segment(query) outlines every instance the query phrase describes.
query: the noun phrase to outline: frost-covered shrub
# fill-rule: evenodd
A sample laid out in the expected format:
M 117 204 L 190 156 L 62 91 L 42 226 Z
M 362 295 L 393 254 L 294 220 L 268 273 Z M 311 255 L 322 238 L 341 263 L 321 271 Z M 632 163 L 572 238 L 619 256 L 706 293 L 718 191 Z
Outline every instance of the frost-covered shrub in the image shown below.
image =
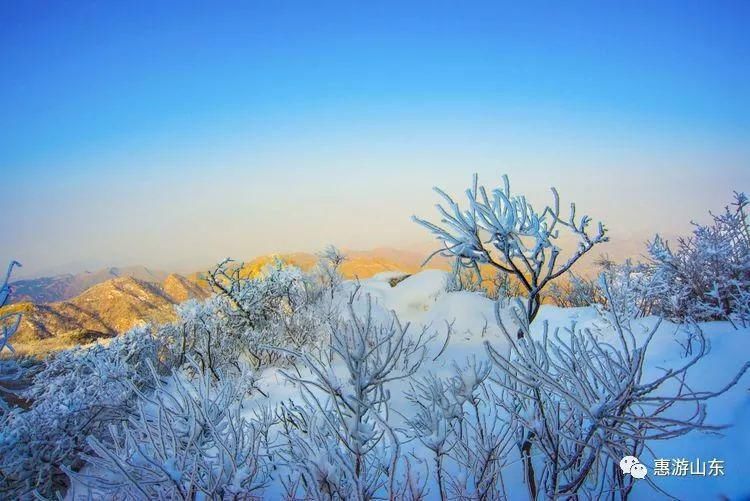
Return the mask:
M 454 364 L 455 375 L 445 380 L 432 375 L 413 382 L 407 397 L 418 410 L 408 422 L 412 429 L 411 433 L 432 453 L 434 461 L 434 477 L 441 499 L 500 499 L 508 496 L 503 489 L 502 471 L 508 461 L 508 453 L 513 444 L 513 437 L 510 423 L 498 414 L 499 407 L 494 394 L 486 384 L 490 371 L 490 365 L 472 359 L 464 368 Z M 460 475 L 449 475 L 450 471 L 460 471 Z
M 60 467 L 76 469 L 81 465 L 80 454 L 87 450 L 86 439 L 87 435 L 102 436 L 108 424 L 125 419 L 135 399 L 134 388 L 146 386 L 149 381 L 147 364 L 156 362 L 157 344 L 146 329 L 135 329 L 115 339 L 107 346 L 98 345 L 64 351 L 45 361 L 45 366 L 35 377 L 25 396 L 33 403 L 27 411 L 16 407 L 0 421 L 0 458 L 3 458 L 0 480 L 0 491 L 16 497 L 29 496 L 33 490 L 47 496 L 64 487 L 66 479 Z
M 3 358 L 0 361 L 0 415 L 9 409 L 4 397 L 4 394 L 7 389 L 4 384 L 7 384 L 17 380 L 23 375 L 23 368 L 16 360 Z M 0 313 L 0 356 L 5 351 L 13 353 L 14 351 L 10 340 L 17 330 L 21 319 L 21 314 L 13 312 L 11 313 Z M 12 261 L 8 267 L 2 285 L 0 285 L 0 311 L 7 303 L 11 292 L 9 282 L 14 266 L 22 266 L 16 261 Z
M 498 272 L 493 276 L 491 283 L 487 289 L 487 296 L 491 299 L 498 301 L 505 308 L 518 298 L 524 296 L 524 292 L 520 283 L 516 278 L 506 273 Z
M 115 499 L 243 499 L 260 495 L 268 480 L 270 467 L 266 429 L 269 423 L 246 419 L 241 413 L 241 403 L 254 379 L 248 371 L 235 378 L 224 378 L 218 381 L 192 361 L 188 361 L 199 376 L 188 380 L 178 375 L 164 381 L 152 370 L 154 392 L 140 392 L 136 412 L 126 421 L 110 427 L 107 441 L 92 435 L 88 440 L 91 451 L 81 455 L 88 465 L 80 474 L 66 470 L 71 477 L 91 489 L 93 493 Z
M 550 285 L 549 290 L 549 295 L 554 303 L 558 306 L 566 308 L 575 307 L 585 307 L 602 302 L 601 294 L 597 282 L 569 272 L 565 283 L 557 282 Z
M 335 293 L 341 286 L 343 279 L 340 269 L 347 258 L 339 249 L 332 245 L 330 245 L 318 254 L 318 262 L 313 271 L 313 276 L 317 278 L 320 284 L 320 290 L 326 292 L 332 300 Z
M 466 191 L 468 207 L 464 210 L 449 196 L 439 188 L 434 189 L 445 201 L 447 208 L 437 205 L 443 227 L 414 216 L 415 221 L 430 230 L 444 246 L 434 253 L 456 258 L 462 265 L 476 269 L 482 264 L 491 266 L 499 271 L 513 276 L 520 282 L 527 297 L 525 310 L 529 323 L 534 319 L 542 302 L 542 292 L 548 284 L 568 271 L 579 259 L 596 245 L 608 240 L 605 227 L 599 222 L 597 234 L 590 234 L 588 229 L 591 219 L 585 215 L 577 219 L 575 204 L 571 203 L 569 218 L 561 217 L 558 192 L 552 187 L 553 204 L 547 206 L 540 212 L 534 209 L 524 196 L 511 194 L 508 178 L 504 176 L 504 187 L 492 190 L 491 196 L 483 186 L 479 186 L 476 174 L 472 188 Z M 562 230 L 578 238 L 578 246 L 566 259 L 562 259 L 563 251 L 557 244 Z
M 629 259 L 620 264 L 609 262 L 603 263 L 603 269 L 596 284 L 596 305 L 602 310 L 617 314 L 621 318 L 632 319 L 652 315 L 659 315 L 663 312 L 658 306 L 668 292 L 664 283 L 654 279 L 654 267 L 646 263 L 634 262 Z
M 0 336 L 0 353 L 4 350 L 13 351 L 12 345 L 10 343 L 10 339 L 16 331 L 20 322 L 21 315 L 17 313 L 4 313 L 0 315 L 0 329 L 2 329 L 2 333 Z M 0 289 L 0 308 L 6 306 L 11 293 L 9 282 L 14 266 L 22 266 L 16 261 L 12 261 L 8 267 Z
M 189 358 L 194 359 L 202 371 L 209 372 L 217 379 L 220 373 L 227 374 L 240 368 L 240 359 L 250 345 L 249 330 L 237 326 L 231 318 L 233 314 L 231 305 L 224 298 L 213 296 L 203 301 L 191 299 L 176 307 L 177 321 L 157 327 L 157 336 L 161 339 L 164 350 L 163 358 L 176 367 L 191 367 L 185 364 Z
M 243 266 L 232 266 L 230 260 L 225 260 L 208 274 L 208 282 L 217 294 L 231 302 L 235 308 L 234 315 L 237 321 L 250 328 L 255 327 L 281 314 L 293 311 L 305 301 L 306 291 L 303 273 L 298 268 L 286 265 L 278 260 L 272 265 L 266 267 L 261 275 L 256 277 L 246 277 L 242 275 Z
M 649 345 L 659 326 L 659 321 L 646 332 L 634 332 L 628 319 L 620 317 L 616 312 L 606 314 L 604 330 L 579 328 L 575 325 L 550 332 L 546 321 L 542 337 L 537 339 L 513 337 L 498 316 L 498 323 L 511 350 L 499 350 L 484 342 L 495 370 L 489 379 L 503 390 L 496 401 L 513 424 L 530 500 L 540 497 L 551 499 L 574 497 L 599 498 L 603 492 L 616 494 L 626 500 L 634 479 L 613 473 L 622 457 L 628 455 L 638 456 L 650 441 L 674 438 L 695 430 L 714 430 L 718 427 L 706 424 L 706 400 L 721 394 L 733 386 L 750 367 L 748 362 L 727 386 L 714 392 L 701 391 L 684 384 L 685 375 L 706 353 L 706 343 L 699 330 L 695 340 L 698 347 L 689 359 L 657 376 L 646 379 L 644 369 Z M 529 328 L 520 305 L 515 312 L 517 322 L 524 329 Z
M 204 301 L 190 300 L 178 306 L 176 322 L 158 327 L 158 336 L 163 339 L 166 350 L 164 356 L 176 366 L 183 366 L 188 357 L 196 360 L 202 371 L 209 371 L 216 379 L 221 374 L 227 375 L 236 374 L 244 361 L 251 361 L 256 368 L 282 363 L 284 355 L 265 346 L 281 347 L 297 350 L 315 341 L 331 309 L 331 297 L 328 293 L 328 287 L 339 287 L 336 274 L 341 261 L 330 249 L 324 260 L 325 277 L 316 276 L 317 282 L 297 268 L 278 262 L 265 268 L 260 276 L 249 278 L 242 275 L 242 266 L 231 266 L 229 261 L 225 261 L 209 274 L 208 280 L 217 294 Z
M 453 264 L 453 268 L 446 285 L 446 292 L 453 292 L 462 291 L 477 292 L 484 291 L 482 281 L 482 277 L 479 271 L 478 267 L 468 267 L 462 266 L 460 260 L 455 259 Z
M 212 305 L 205 304 L 209 311 L 202 312 L 194 304 L 186 307 L 186 317 L 190 324 L 198 327 L 193 331 L 204 338 L 205 351 L 195 354 L 202 360 L 208 363 L 207 367 L 217 367 L 236 366 L 239 357 L 249 357 L 257 368 L 279 362 L 283 356 L 277 351 L 267 349 L 262 346 L 274 346 L 298 349 L 311 343 L 316 339 L 327 313 L 320 303 L 325 295 L 315 288 L 310 278 L 296 267 L 286 266 L 279 261 L 265 269 L 261 276 L 249 278 L 241 276 L 242 266 L 231 267 L 226 260 L 209 274 L 209 282 L 217 294 Z M 192 328 L 184 332 L 178 332 L 177 336 L 186 336 L 193 332 Z M 215 351 L 209 357 L 209 347 Z M 203 320 L 207 315 L 211 320 Z
M 695 225 L 692 236 L 678 239 L 674 249 L 658 235 L 647 244 L 648 262 L 634 262 L 628 259 L 620 265 L 607 260 L 602 261 L 602 275 L 597 287 L 598 301 L 607 311 L 616 311 L 621 316 L 629 318 L 656 315 L 683 323 L 697 321 L 728 320 L 746 325 L 750 322 L 750 234 L 745 210 L 748 202 L 744 194 L 737 194 L 733 207 L 726 207 L 722 215 L 712 215 L 713 221 L 710 225 Z
M 736 320 L 746 325 L 750 318 L 750 232 L 745 211 L 749 201 L 744 194 L 736 193 L 734 205 L 725 207 L 724 212 L 718 215 L 712 214 L 713 222 L 709 225 L 695 225 L 692 236 L 678 239 L 676 248 L 672 249 L 669 244 L 657 235 L 647 246 L 652 268 L 652 284 L 659 286 L 663 291 L 653 305 L 658 313 L 677 320 L 691 319 L 699 321 L 721 319 Z
M 304 371 L 282 371 L 287 378 L 299 386 L 302 402 L 285 406 L 282 410 L 286 448 L 286 461 L 293 473 L 285 482 L 289 497 L 303 496 L 312 499 L 368 499 L 393 496 L 407 487 L 397 482 L 397 471 L 401 458 L 401 443 L 403 439 L 388 422 L 390 411 L 390 392 L 387 385 L 409 378 L 415 373 L 425 358 L 428 338 L 424 332 L 413 337 L 395 316 L 384 324 L 372 317 L 372 309 L 368 295 L 366 314 L 356 315 L 353 305 L 357 293 L 355 289 L 348 304 L 348 317 L 330 323 L 330 342 L 316 350 L 294 353 L 295 360 L 304 366 Z M 343 369 L 341 376 L 336 375 L 335 367 Z

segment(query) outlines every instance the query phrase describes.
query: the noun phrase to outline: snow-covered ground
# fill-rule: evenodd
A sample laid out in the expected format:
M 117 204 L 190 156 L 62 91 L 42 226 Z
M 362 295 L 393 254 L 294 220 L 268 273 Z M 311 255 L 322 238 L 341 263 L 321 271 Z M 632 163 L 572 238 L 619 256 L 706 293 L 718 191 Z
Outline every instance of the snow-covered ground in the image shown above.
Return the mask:
M 370 297 L 375 318 L 385 320 L 395 313 L 403 324 L 408 322 L 411 336 L 426 330 L 435 334 L 426 357 L 415 378 L 431 374 L 451 376 L 456 366 L 465 367 L 468 359 L 487 360 L 485 341 L 502 353 L 508 346 L 497 323 L 495 302 L 479 293 L 467 292 L 446 292 L 447 274 L 441 271 L 427 270 L 406 278 L 392 288 L 388 281 L 396 275 L 388 273 L 355 283 L 345 282 L 340 297 L 342 303 L 358 285 L 358 300 L 354 303 L 355 311 L 364 314 Z M 676 439 L 649 442 L 647 449 L 640 459 L 650 470 L 647 479 L 637 481 L 631 494 L 632 498 L 646 500 L 667 498 L 653 486 L 679 499 L 747 499 L 750 494 L 750 458 L 747 452 L 750 448 L 750 376 L 746 376 L 729 391 L 708 403 L 708 423 L 730 425 L 720 433 L 692 432 Z M 690 370 L 687 382 L 694 390 L 714 391 L 723 387 L 750 357 L 750 329 L 736 329 L 727 322 L 714 322 L 701 325 L 710 346 L 710 353 Z M 684 332 L 674 324 L 663 322 L 652 339 L 643 378 L 648 380 L 684 362 L 684 348 L 678 341 L 684 339 Z M 573 321 L 580 327 L 591 327 L 605 333 L 612 331 L 594 308 L 561 308 L 544 305 L 532 326 L 532 336 L 540 336 L 546 322 L 551 329 L 569 327 Z M 256 393 L 244 410 L 249 418 L 258 407 L 299 399 L 299 389 L 283 375 L 282 370 L 271 368 L 260 374 L 259 386 L 267 396 Z M 724 461 L 724 476 L 656 476 L 652 470 L 656 458 L 710 461 L 716 459 Z M 415 415 L 415 405 L 405 397 L 410 385 L 403 380 L 390 385 L 393 426 L 404 425 L 404 416 Z M 502 473 L 510 499 L 527 499 L 520 462 L 512 460 Z M 429 471 L 433 460 L 430 451 L 417 440 L 411 440 L 402 451 L 424 472 Z M 279 477 L 284 468 L 274 472 L 274 479 L 263 495 L 265 499 L 280 499 L 283 493 Z M 634 332 L 646 331 L 658 321 L 655 317 L 637 320 Z M 428 499 L 439 499 L 439 491 L 434 479 L 430 477 Z M 79 484 L 68 492 L 68 499 L 86 492 Z M 510 309 L 500 309 L 502 321 L 511 324 Z M 440 354 L 450 326 L 451 334 L 446 349 Z M 343 366 L 334 368 L 343 372 Z
M 488 341 L 502 351 L 506 343 L 495 320 L 495 303 L 478 292 L 446 292 L 447 273 L 435 270 L 427 270 L 407 278 L 392 288 L 388 281 L 394 274 L 383 274 L 360 282 L 360 299 L 356 307 L 364 312 L 366 295 L 370 295 L 376 315 L 386 319 L 389 311 L 396 313 L 402 322 L 409 322 L 413 334 L 426 327 L 437 334 L 431 345 L 431 351 L 416 377 L 427 374 L 450 375 L 454 365 L 465 366 L 470 356 L 482 360 L 487 358 L 483 342 Z M 666 441 L 652 441 L 646 454 L 639 459 L 652 471 L 655 458 L 711 461 L 717 459 L 724 461 L 725 476 L 648 476 L 646 480 L 636 482 L 632 495 L 634 499 L 653 499 L 666 497 L 649 486 L 649 481 L 679 499 L 746 499 L 750 494 L 750 395 L 750 377 L 745 377 L 729 391 L 708 403 L 708 423 L 731 425 L 721 433 L 692 432 L 687 435 Z M 726 321 L 702 324 L 711 352 L 691 369 L 687 382 L 696 390 L 714 391 L 724 386 L 750 357 L 750 329 L 736 329 Z M 684 349 L 677 341 L 684 338 L 678 326 L 664 321 L 651 342 L 644 376 L 646 380 L 684 361 Z M 532 327 L 532 335 L 540 335 L 545 321 L 552 328 L 569 326 L 573 321 L 579 326 L 607 327 L 594 308 L 562 308 L 544 305 Z M 260 403 L 275 403 L 295 398 L 299 391 L 276 370 L 266 370 L 261 379 L 261 387 L 269 396 L 255 399 Z M 415 410 L 405 396 L 408 385 L 401 382 L 391 387 L 393 408 L 400 414 L 411 415 Z M 511 465 L 505 475 L 509 493 L 526 493 L 520 483 L 521 474 L 519 465 Z M 410 445 L 414 457 L 430 460 L 429 451 L 413 441 Z M 446 351 L 435 361 L 431 360 L 443 346 L 449 324 L 452 332 Z M 644 318 L 636 323 L 645 330 L 653 326 L 657 318 Z M 266 491 L 267 499 L 274 499 L 281 493 L 277 484 Z M 430 498 L 439 498 L 437 489 L 433 484 L 430 489 Z M 507 308 L 501 312 L 506 321 L 511 322 Z M 344 285 L 348 293 L 355 285 L 350 282 Z

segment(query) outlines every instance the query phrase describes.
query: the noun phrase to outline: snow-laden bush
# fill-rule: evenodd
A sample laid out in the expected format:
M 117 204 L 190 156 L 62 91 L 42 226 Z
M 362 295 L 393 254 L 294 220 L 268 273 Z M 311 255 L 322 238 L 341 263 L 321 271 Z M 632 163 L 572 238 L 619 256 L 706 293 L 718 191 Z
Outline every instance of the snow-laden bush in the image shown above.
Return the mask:
M 672 249 L 667 242 L 657 235 L 647 246 L 652 268 L 652 285 L 660 287 L 663 291 L 655 301 L 655 307 L 660 315 L 679 320 L 691 319 L 698 321 L 725 319 L 746 324 L 750 321 L 750 232 L 746 211 L 748 200 L 745 194 L 736 193 L 733 205 L 725 207 L 723 214 L 712 214 L 712 223 L 708 225 L 695 225 L 692 236 L 678 239 L 676 248 Z
M 412 433 L 432 454 L 434 461 L 434 477 L 441 499 L 499 499 L 507 497 L 504 487 L 503 470 L 508 464 L 509 450 L 513 445 L 512 425 L 498 414 L 499 406 L 495 395 L 486 383 L 490 370 L 489 364 L 477 362 L 475 357 L 464 368 L 454 364 L 455 375 L 446 379 L 439 378 L 432 374 L 412 383 L 408 398 L 418 410 L 408 421 Z M 462 472 L 457 475 L 449 472 Z
M 136 412 L 125 421 L 109 427 L 110 436 L 106 440 L 91 436 L 87 440 L 91 450 L 80 457 L 88 464 L 83 472 L 66 471 L 73 479 L 90 488 L 94 494 L 114 499 L 245 499 L 260 495 L 268 480 L 270 467 L 267 454 L 267 423 L 247 419 L 241 415 L 241 403 L 255 379 L 247 370 L 236 378 L 223 378 L 218 381 L 191 359 L 194 372 L 200 376 L 188 380 L 180 375 L 164 380 L 151 368 L 153 392 L 142 392 L 135 386 L 131 389 L 139 394 Z
M 629 318 L 656 315 L 680 322 L 725 320 L 746 325 L 750 322 L 750 232 L 746 213 L 747 199 L 744 194 L 736 193 L 734 205 L 726 207 L 721 215 L 712 214 L 712 223 L 708 225 L 695 224 L 692 236 L 678 239 L 674 249 L 659 234 L 647 244 L 648 262 L 634 262 L 627 260 L 621 264 L 603 261 L 603 274 L 606 279 L 606 292 L 603 281 L 598 285 L 599 301 L 609 311 L 615 310 L 621 315 Z
M 202 371 L 211 373 L 217 379 L 220 373 L 227 374 L 240 368 L 240 359 L 250 345 L 250 330 L 239 327 L 232 320 L 232 307 L 224 298 L 213 296 L 205 300 L 190 299 L 176 307 L 177 318 L 175 322 L 157 327 L 157 334 L 164 347 L 163 357 L 171 366 L 191 368 L 191 365 L 186 365 L 189 358 L 195 359 Z
M 638 456 L 651 441 L 671 439 L 695 430 L 715 430 L 721 428 L 706 424 L 706 401 L 723 393 L 733 386 L 750 367 L 749 361 L 725 388 L 712 392 L 699 391 L 685 384 L 686 372 L 708 353 L 706 343 L 699 330 L 695 340 L 699 348 L 679 366 L 665 370 L 662 375 L 650 378 L 643 377 L 649 345 L 659 326 L 658 321 L 647 332 L 634 332 L 629 321 L 615 312 L 606 316 L 606 330 L 579 328 L 574 324 L 568 328 L 551 330 L 545 321 L 542 336 L 536 340 L 528 336 L 518 339 L 510 333 L 498 314 L 497 319 L 510 350 L 499 350 L 485 340 L 486 349 L 496 370 L 488 378 L 503 390 L 496 401 L 513 424 L 530 500 L 540 497 L 551 499 L 574 497 L 600 498 L 605 492 L 626 500 L 634 479 L 614 473 L 621 458 L 627 455 Z M 516 321 L 525 331 L 529 328 L 521 304 L 515 311 Z
M 401 444 L 404 438 L 389 424 L 390 408 L 390 385 L 413 376 L 426 357 L 426 343 L 430 340 L 425 331 L 412 336 L 407 325 L 402 325 L 394 315 L 390 322 L 382 323 L 373 318 L 369 295 L 365 315 L 356 314 L 353 306 L 357 293 L 356 289 L 349 298 L 347 318 L 331 322 L 329 343 L 316 350 L 291 353 L 303 367 L 302 371 L 283 370 L 282 375 L 299 386 L 302 401 L 284 406 L 281 413 L 286 444 L 286 461 L 293 473 L 285 482 L 288 497 L 296 498 L 299 494 L 308 499 L 353 499 L 363 500 L 387 497 L 391 499 L 414 486 L 398 482 L 399 464 L 407 459 L 401 455 Z
M 326 291 L 332 300 L 335 293 L 341 286 L 343 279 L 340 268 L 348 258 L 334 245 L 330 245 L 318 254 L 318 262 L 312 273 L 319 281 L 321 291 Z
M 512 276 L 501 272 L 495 274 L 491 281 L 490 286 L 486 289 L 487 297 L 499 302 L 505 308 L 518 298 L 524 296 L 524 292 L 518 280 Z
M 217 294 L 231 302 L 235 309 L 233 313 L 234 320 L 248 328 L 254 328 L 277 317 L 282 314 L 292 312 L 305 303 L 307 293 L 304 275 L 300 269 L 293 266 L 287 266 L 278 260 L 272 265 L 267 266 L 258 277 L 243 277 L 243 266 L 233 266 L 231 260 L 225 260 L 207 275 L 208 283 Z
M 4 393 L 8 391 L 5 385 L 21 378 L 24 372 L 22 367 L 16 360 L 3 358 L 0 361 L 0 415 L 9 409 Z M 4 355 L 4 351 L 13 353 L 14 351 L 10 340 L 17 330 L 21 319 L 21 314 L 16 312 L 5 313 L 0 311 L 0 355 Z M 8 267 L 4 279 L 0 288 L 0 310 L 7 304 L 11 291 L 9 284 L 10 277 L 15 266 L 22 266 L 16 261 L 12 261 Z
M 542 292 L 550 282 L 566 273 L 579 259 L 596 245 L 608 240 L 605 227 L 600 222 L 596 234 L 589 234 L 590 217 L 585 215 L 576 218 L 576 205 L 571 202 L 569 218 L 561 217 L 559 198 L 556 189 L 552 188 L 553 202 L 540 212 L 534 209 L 524 196 L 512 194 L 507 176 L 503 176 L 504 186 L 493 190 L 490 196 L 484 186 L 478 186 L 478 180 L 475 174 L 473 185 L 466 193 L 468 207 L 464 210 L 448 195 L 438 188 L 434 189 L 445 201 L 447 208 L 438 203 L 437 208 L 442 217 L 440 226 L 419 218 L 413 218 L 416 222 L 430 230 L 444 246 L 434 253 L 457 259 L 462 266 L 471 267 L 479 272 L 479 264 L 490 265 L 499 271 L 514 276 L 521 284 L 527 296 L 525 310 L 529 322 L 534 319 L 542 303 Z M 557 244 L 562 229 L 578 239 L 578 248 L 563 259 L 563 250 Z
M 563 283 L 559 282 L 552 283 L 549 288 L 549 295 L 556 306 L 567 308 L 576 307 L 585 307 L 602 302 L 601 295 L 597 281 L 586 278 L 569 272 L 567 276 L 567 282 Z
M 602 262 L 602 271 L 596 284 L 596 307 L 603 311 L 617 314 L 619 318 L 631 319 L 653 315 L 660 315 L 662 312 L 658 305 L 668 293 L 666 283 L 654 280 L 654 267 L 647 263 L 635 262 L 629 259 L 618 265 L 610 261 Z
M 177 308 L 178 320 L 170 324 L 139 328 L 116 338 L 107 346 L 101 345 L 61 352 L 47 360 L 25 395 L 32 404 L 28 410 L 16 409 L 4 416 L 0 425 L 1 488 L 10 493 L 29 495 L 33 490 L 46 496 L 65 487 L 67 479 L 62 473 L 61 466 L 76 471 L 82 464 L 81 455 L 90 452 L 87 436 L 105 448 L 113 438 L 105 428 L 129 418 L 137 399 L 133 390 L 154 383 L 145 369 L 145 361 L 164 368 L 180 367 L 184 375 L 200 379 L 208 376 L 216 380 L 222 379 L 248 393 L 256 389 L 237 382 L 242 379 L 247 361 L 257 366 L 283 362 L 284 355 L 262 346 L 280 347 L 297 350 L 307 346 L 317 337 L 327 314 L 331 312 L 331 298 L 327 287 L 319 282 L 311 289 L 311 278 L 295 268 L 277 264 L 256 278 L 218 281 L 226 291 L 203 301 L 190 300 Z M 332 288 L 338 286 L 335 267 L 328 276 Z M 149 393 L 145 388 L 140 400 Z
M 0 327 L 2 330 L 0 337 L 0 353 L 4 350 L 13 351 L 10 339 L 16 331 L 20 322 L 21 315 L 17 313 L 3 313 L 0 317 Z M 9 282 L 14 266 L 22 266 L 16 261 L 12 261 L 8 267 L 0 289 L 0 308 L 6 306 L 11 293 Z
M 258 277 L 246 277 L 242 275 L 242 266 L 233 266 L 228 260 L 221 263 L 207 277 L 216 294 L 206 300 L 189 300 L 177 307 L 177 321 L 158 327 L 158 336 L 164 340 L 165 351 L 164 357 L 176 366 L 183 366 L 188 358 L 196 359 L 202 371 L 208 371 L 217 379 L 220 373 L 226 376 L 238 373 L 244 360 L 252 362 L 255 368 L 282 364 L 284 355 L 280 352 L 263 348 L 269 346 L 298 350 L 316 341 L 326 319 L 331 316 L 333 291 L 339 287 L 341 281 L 338 268 L 343 258 L 330 248 L 321 259 L 321 264 L 312 275 L 305 274 L 296 267 L 285 265 L 279 261 L 266 267 Z
M 446 292 L 468 291 L 473 292 L 484 292 L 482 277 L 477 268 L 469 268 L 462 266 L 459 260 L 454 260 L 452 270 L 446 285 Z
M 0 490 L 14 497 L 29 496 L 34 490 L 47 497 L 65 486 L 66 479 L 60 467 L 76 469 L 81 465 L 81 454 L 87 450 L 86 439 L 87 435 L 102 436 L 109 424 L 126 418 L 135 400 L 134 388 L 145 387 L 149 381 L 147 364 L 156 362 L 158 345 L 146 329 L 136 329 L 114 339 L 108 346 L 100 345 L 63 351 L 46 360 L 43 369 L 35 376 L 25 396 L 31 403 L 29 410 L 15 408 L 0 421 L 0 456 L 3 460 L 0 469 Z

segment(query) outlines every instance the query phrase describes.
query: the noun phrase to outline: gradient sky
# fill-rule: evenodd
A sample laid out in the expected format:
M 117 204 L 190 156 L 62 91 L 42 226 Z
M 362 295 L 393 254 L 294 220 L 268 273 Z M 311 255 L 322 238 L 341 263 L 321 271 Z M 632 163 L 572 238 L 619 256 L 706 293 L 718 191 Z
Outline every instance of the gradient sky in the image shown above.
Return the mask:
M 143 264 L 160 268 L 190 270 L 229 256 L 245 259 L 261 253 L 317 249 L 330 242 L 348 248 L 419 247 L 429 243 L 427 234 L 408 219 L 411 214 L 433 215 L 433 184 L 460 194 L 475 170 L 489 186 L 508 173 L 514 188 L 542 204 L 551 185 L 610 228 L 618 246 L 629 251 L 656 231 L 672 235 L 689 230 L 689 222 L 728 202 L 733 190 L 750 190 L 750 2 L 743 2 L 499 2 L 361 2 L 24 2 L 0 1 L 0 260 L 21 259 L 27 275 L 108 265 Z

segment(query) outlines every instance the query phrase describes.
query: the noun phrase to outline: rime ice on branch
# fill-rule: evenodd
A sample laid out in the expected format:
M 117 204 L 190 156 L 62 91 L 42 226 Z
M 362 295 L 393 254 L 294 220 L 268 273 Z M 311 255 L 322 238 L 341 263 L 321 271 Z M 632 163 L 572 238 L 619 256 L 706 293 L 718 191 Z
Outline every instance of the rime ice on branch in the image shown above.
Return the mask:
M 468 208 L 463 209 L 452 198 L 439 188 L 433 188 L 443 199 L 446 205 L 437 204 L 437 209 L 442 217 L 440 226 L 415 216 L 413 220 L 428 229 L 443 243 L 443 247 L 431 255 L 429 259 L 437 254 L 456 258 L 461 266 L 475 268 L 478 272 L 478 264 L 488 264 L 502 272 L 516 277 L 527 294 L 526 314 L 529 322 L 535 318 L 541 304 L 541 292 L 546 285 L 569 270 L 585 254 L 597 244 L 607 241 L 606 229 L 602 223 L 598 223 L 596 235 L 589 232 L 590 218 L 587 214 L 577 218 L 575 203 L 570 203 L 570 212 L 567 218 L 561 217 L 559 196 L 555 188 L 551 188 L 554 204 L 546 206 L 541 212 L 536 211 L 524 196 L 511 194 L 508 176 L 503 176 L 504 186 L 488 192 L 484 186 L 478 186 L 478 179 L 475 173 L 472 187 L 466 191 Z M 556 244 L 561 233 L 560 229 L 578 237 L 578 247 L 566 260 L 561 259 L 562 249 Z
M 12 352 L 14 351 L 9 341 L 19 326 L 21 315 L 17 313 L 0 314 L 0 328 L 3 332 L 0 336 L 0 353 L 6 348 Z M 9 282 L 12 271 L 15 266 L 21 267 L 20 263 L 16 261 L 12 261 L 9 265 L 0 290 L 0 308 L 6 305 L 11 292 Z
M 428 335 L 427 328 L 411 336 L 408 324 L 402 326 L 395 314 L 390 321 L 381 322 L 374 316 L 370 296 L 365 297 L 366 311 L 364 315 L 356 314 L 354 306 L 359 288 L 355 286 L 347 305 L 347 315 L 330 323 L 329 344 L 304 352 L 284 351 L 293 355 L 308 372 L 284 369 L 280 373 L 299 386 L 301 403 L 284 405 L 280 412 L 284 428 L 284 438 L 288 445 L 285 455 L 293 473 L 285 483 L 287 499 L 316 499 L 405 499 L 409 479 L 402 479 L 400 464 L 409 469 L 409 459 L 400 454 L 405 441 L 403 433 L 388 422 L 392 411 L 390 384 L 407 380 L 415 374 L 426 358 L 428 343 L 435 337 Z M 342 372 L 336 375 L 335 366 L 341 366 Z
M 18 379 L 23 375 L 23 369 L 17 361 L 10 359 L 0 360 L 0 412 L 8 411 L 8 406 L 2 394 L 7 392 L 7 386 L 3 383 L 9 383 Z M 15 334 L 20 324 L 22 314 L 15 312 L 9 313 L 0 313 L 0 355 L 6 348 L 9 352 L 14 353 L 14 349 L 10 341 L 11 337 Z M 16 261 L 12 261 L 9 265 L 0 289 L 0 310 L 5 306 L 11 293 L 11 289 L 9 285 L 10 277 L 15 266 L 21 267 L 20 263 Z

